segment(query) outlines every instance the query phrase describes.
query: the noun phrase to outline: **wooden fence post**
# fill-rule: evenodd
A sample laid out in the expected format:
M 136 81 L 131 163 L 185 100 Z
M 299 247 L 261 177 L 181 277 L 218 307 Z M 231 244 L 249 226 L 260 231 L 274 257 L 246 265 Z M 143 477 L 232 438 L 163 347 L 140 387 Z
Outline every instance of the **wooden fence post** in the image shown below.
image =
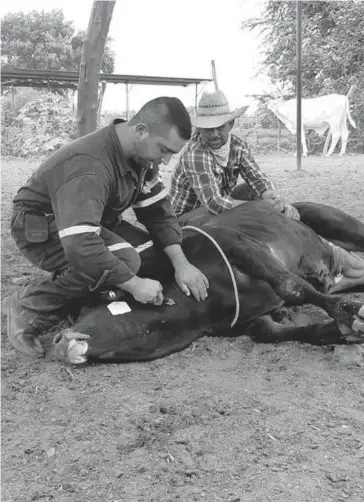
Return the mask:
M 98 90 L 99 86 L 101 65 L 107 36 L 114 7 L 116 0 L 105 1 L 95 0 L 91 12 L 82 55 L 79 74 L 77 113 L 77 137 L 80 137 L 96 130 L 97 126 L 98 98 Z

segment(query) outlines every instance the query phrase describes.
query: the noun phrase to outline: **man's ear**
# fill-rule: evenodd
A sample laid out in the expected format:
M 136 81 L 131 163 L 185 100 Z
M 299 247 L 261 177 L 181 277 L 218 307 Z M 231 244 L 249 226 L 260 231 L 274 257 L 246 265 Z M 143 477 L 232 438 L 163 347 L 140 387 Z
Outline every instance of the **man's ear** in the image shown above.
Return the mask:
M 136 139 L 140 140 L 144 139 L 148 137 L 150 133 L 148 126 L 144 123 L 137 123 L 135 127 Z
M 234 122 L 236 121 L 232 120 L 228 122 L 229 126 L 229 130 L 231 131 L 234 125 Z

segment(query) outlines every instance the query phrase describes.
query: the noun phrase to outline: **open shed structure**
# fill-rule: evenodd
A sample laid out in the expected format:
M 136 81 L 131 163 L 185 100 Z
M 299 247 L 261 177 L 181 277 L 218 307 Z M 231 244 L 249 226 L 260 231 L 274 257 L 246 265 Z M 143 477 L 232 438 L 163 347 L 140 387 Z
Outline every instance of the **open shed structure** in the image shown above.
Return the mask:
M 77 90 L 79 81 L 79 73 L 75 71 L 31 70 L 29 69 L 4 69 L 1 73 L 1 82 L 2 86 L 20 87 L 70 89 Z M 198 85 L 213 81 L 207 78 L 170 77 L 139 75 L 109 74 L 104 73 L 100 75 L 100 83 L 124 84 L 126 87 L 126 113 L 129 114 L 129 94 L 133 85 L 183 86 L 195 85 L 195 107 L 197 107 L 197 103 L 199 92 Z

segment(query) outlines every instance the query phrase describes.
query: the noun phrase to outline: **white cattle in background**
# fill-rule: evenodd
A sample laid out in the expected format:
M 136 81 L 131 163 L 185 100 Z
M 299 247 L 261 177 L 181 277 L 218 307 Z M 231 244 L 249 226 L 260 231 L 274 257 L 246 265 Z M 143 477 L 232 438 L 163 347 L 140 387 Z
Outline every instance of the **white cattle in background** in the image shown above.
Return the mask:
M 321 136 L 329 129 L 322 154 L 328 156 L 332 154 L 339 139 L 341 138 L 341 148 L 340 155 L 345 154 L 349 134 L 346 119 L 348 119 L 353 128 L 357 127 L 350 114 L 349 105 L 349 97 L 353 89 L 352 85 L 347 95 L 332 94 L 315 98 L 306 99 L 302 99 L 302 140 L 303 156 L 307 156 L 307 144 L 304 130 L 313 129 Z M 270 101 L 267 106 L 283 123 L 292 134 L 296 134 L 296 99 L 285 100 L 287 101 L 278 100 Z M 332 141 L 329 151 L 327 147 L 332 136 Z

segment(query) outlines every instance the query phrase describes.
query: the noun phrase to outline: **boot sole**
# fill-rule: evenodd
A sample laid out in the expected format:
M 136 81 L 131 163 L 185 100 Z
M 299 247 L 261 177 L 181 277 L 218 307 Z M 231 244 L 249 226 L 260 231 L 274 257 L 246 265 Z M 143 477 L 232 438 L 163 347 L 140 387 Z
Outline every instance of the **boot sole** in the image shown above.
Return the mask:
M 23 343 L 19 343 L 19 339 L 11 336 L 11 315 L 12 317 L 11 310 L 11 299 L 9 296 L 7 299 L 7 335 L 10 342 L 13 347 L 19 352 L 25 355 L 40 358 L 44 357 L 44 349 L 42 353 L 38 352 L 33 349 L 26 343 L 24 339 L 20 338 Z

